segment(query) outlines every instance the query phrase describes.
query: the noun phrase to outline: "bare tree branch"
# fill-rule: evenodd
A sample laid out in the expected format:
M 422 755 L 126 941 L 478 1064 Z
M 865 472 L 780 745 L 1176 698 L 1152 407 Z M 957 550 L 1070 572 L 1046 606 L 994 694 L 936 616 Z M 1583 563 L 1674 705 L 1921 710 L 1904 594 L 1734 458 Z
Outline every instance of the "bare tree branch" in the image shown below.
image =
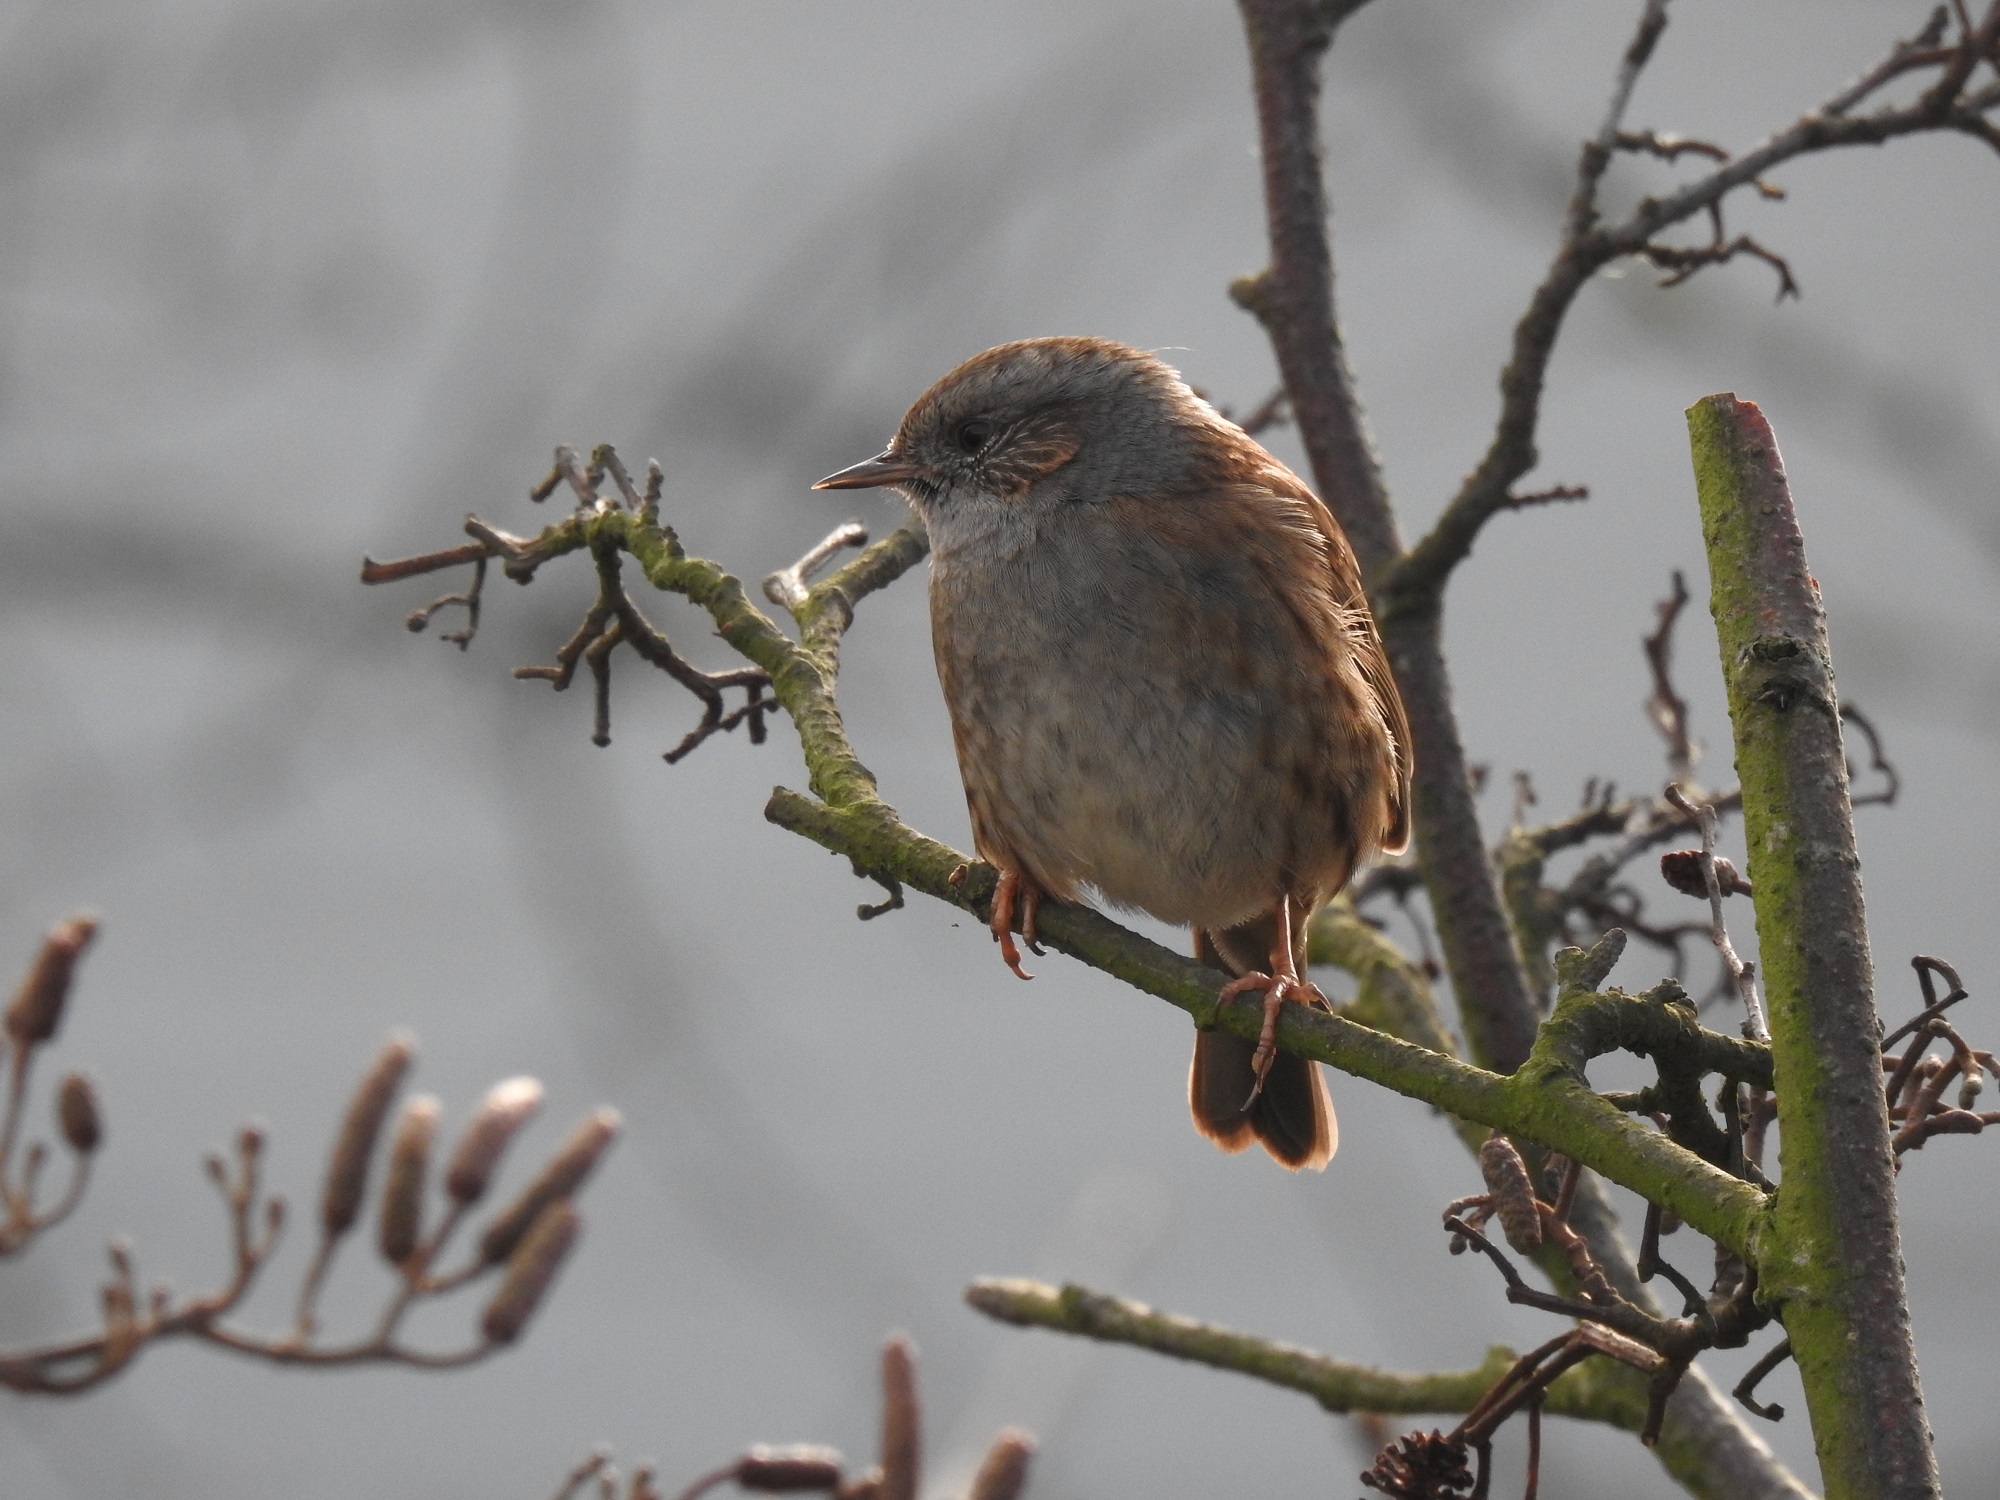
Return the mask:
M 2000 83 L 1967 95 L 1963 90 L 1976 63 L 1991 52 L 2000 10 L 1990 8 L 1980 27 L 1955 47 L 1938 48 L 1942 11 L 1919 36 L 1897 45 L 1884 62 L 1763 142 L 1665 196 L 1645 198 L 1625 220 L 1609 226 L 1600 222 L 1596 193 L 1620 134 L 1633 79 L 1650 56 L 1665 23 L 1665 0 L 1647 0 L 1637 32 L 1622 61 L 1610 108 L 1596 136 L 1583 147 L 1562 244 L 1515 331 L 1511 358 L 1501 377 L 1502 409 L 1488 450 L 1430 531 L 1377 582 L 1379 605 L 1388 614 L 1436 596 L 1489 518 L 1505 509 L 1511 486 L 1538 462 L 1535 434 L 1548 362 L 1570 304 L 1592 276 L 1616 260 L 1638 256 L 1673 271 L 1669 283 L 1745 252 L 1764 259 L 1780 272 L 1780 295 L 1797 294 L 1787 262 L 1745 236 L 1730 242 L 1721 232 L 1720 204 L 1736 188 L 1761 186 L 1770 169 L 1802 155 L 1949 129 L 1985 138 L 1994 131 L 1990 117 L 2000 106 Z M 1894 79 L 1927 66 L 1941 68 L 1936 85 L 1915 102 L 1857 116 L 1850 112 Z M 1655 239 L 1661 230 L 1713 213 L 1714 236 L 1706 247 L 1668 246 Z
M 617 1133 L 616 1112 L 600 1111 L 584 1123 L 531 1186 L 502 1211 L 458 1270 L 442 1274 L 433 1270 L 440 1253 L 487 1189 L 500 1152 L 542 1093 L 533 1079 L 515 1079 L 496 1088 L 466 1130 L 446 1184 L 450 1206 L 421 1237 L 430 1130 L 399 1129 L 381 1205 L 383 1255 L 397 1275 L 396 1287 L 373 1332 L 339 1345 L 317 1343 L 316 1303 L 337 1249 L 363 1217 L 371 1161 L 413 1053 L 412 1043 L 398 1038 L 385 1047 L 358 1086 L 330 1153 L 320 1204 L 321 1241 L 301 1285 L 295 1328 L 275 1335 L 248 1331 L 229 1323 L 275 1252 L 287 1215 L 284 1201 L 262 1187 L 263 1132 L 250 1125 L 237 1132 L 232 1163 L 209 1156 L 206 1171 L 222 1197 L 230 1234 L 231 1270 L 219 1290 L 178 1300 L 164 1286 L 141 1292 L 134 1254 L 121 1240 L 108 1249 L 113 1274 L 103 1290 L 104 1327 L 96 1332 L 31 1348 L 0 1352 L 0 1386 L 23 1392 L 70 1395 L 98 1386 L 126 1369 L 146 1346 L 165 1339 L 189 1338 L 282 1365 L 339 1366 L 386 1363 L 440 1370 L 475 1363 L 515 1341 L 541 1302 L 576 1238 L 574 1198 Z M 95 924 L 74 918 L 52 933 L 5 1016 L 13 1053 L 5 1123 L 0 1132 L 0 1188 L 9 1216 L 0 1233 L 0 1253 L 10 1253 L 59 1220 L 82 1193 L 81 1173 L 57 1212 L 35 1212 L 31 1183 L 15 1184 L 6 1172 L 27 1077 L 26 1058 L 56 1034 L 75 966 Z M 429 1351 L 401 1341 L 408 1310 L 484 1278 L 498 1278 L 477 1338 L 455 1350 Z M 102 1126 L 93 1088 L 73 1073 L 58 1095 L 59 1123 L 72 1150 L 85 1162 L 102 1144 Z M 411 1100 L 404 1115 L 435 1123 L 436 1100 Z
M 1360 7 L 1360 3 L 1311 3 L 1307 0 L 1238 0 L 1249 44 L 1260 135 L 1271 259 L 1267 270 L 1234 283 L 1230 295 L 1260 320 L 1271 340 L 1318 491 L 1340 521 L 1367 576 L 1376 573 L 1403 550 L 1377 459 L 1365 425 L 1336 318 L 1325 190 L 1320 163 L 1319 100 L 1321 60 L 1340 22 Z

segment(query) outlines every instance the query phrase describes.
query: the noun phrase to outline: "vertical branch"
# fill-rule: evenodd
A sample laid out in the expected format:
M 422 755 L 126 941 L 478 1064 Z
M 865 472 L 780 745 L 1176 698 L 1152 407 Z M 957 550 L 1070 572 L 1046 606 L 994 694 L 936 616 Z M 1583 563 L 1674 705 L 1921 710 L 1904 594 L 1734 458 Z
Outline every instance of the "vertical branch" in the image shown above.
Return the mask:
M 1584 146 L 1561 248 L 1515 329 L 1512 354 L 1500 377 L 1502 403 L 1492 442 L 1429 536 L 1380 567 L 1366 556 L 1376 610 L 1411 724 L 1415 766 L 1414 809 L 1420 859 L 1468 1041 L 1481 1062 L 1507 1072 L 1521 1065 L 1531 1045 L 1539 1010 L 1482 842 L 1442 646 L 1443 590 L 1452 567 L 1468 553 L 1484 520 L 1517 502 L 1510 487 L 1537 463 L 1535 437 L 1545 373 L 1564 318 L 1577 293 L 1615 252 L 1592 227 L 1596 218 L 1596 193 L 1633 88 L 1666 25 L 1665 0 L 1647 0 L 1597 136 Z
M 1321 168 L 1319 106 L 1322 59 L 1337 26 L 1366 0 L 1239 0 L 1249 46 L 1259 127 L 1270 250 L 1269 268 L 1232 286 L 1234 300 L 1257 316 L 1269 335 L 1318 491 L 1339 520 L 1367 576 L 1373 576 L 1402 550 L 1376 454 L 1362 418 L 1335 313 L 1327 205 Z
M 1320 69 L 1336 28 L 1363 0 L 1238 0 L 1248 41 L 1257 109 L 1271 255 L 1268 269 L 1231 290 L 1258 317 L 1272 343 L 1318 489 L 1350 538 L 1365 577 L 1380 583 L 1407 562 L 1378 462 L 1366 433 L 1335 317 L 1328 211 L 1320 161 Z M 1384 641 L 1409 716 L 1414 764 L 1413 819 L 1418 856 L 1470 1053 L 1488 1067 L 1510 1072 L 1528 1058 L 1540 1016 L 1482 837 L 1467 759 L 1454 712 L 1442 641 L 1442 576 L 1423 587 L 1374 598 Z M 1696 1372 L 1674 1401 L 1661 1452 L 1676 1476 L 1699 1494 L 1796 1497 L 1805 1493 Z M 1542 372 L 1568 302 L 1604 260 L 1565 253 L 1517 329 L 1516 356 L 1502 384 L 1507 406 L 1481 481 L 1467 486 L 1504 498 L 1511 481 L 1532 466 L 1532 431 Z M 1577 1218 L 1597 1257 L 1636 1298 L 1645 1299 L 1602 1194 L 1587 1182 Z M 1651 2 L 1641 28 L 1650 38 L 1627 53 L 1634 74 L 1658 33 Z M 1470 544 L 1470 532 L 1453 544 L 1460 555 Z
M 1718 394 L 1691 406 L 1688 419 L 1742 794 L 1779 1103 L 1782 1181 L 1773 1219 L 1778 1243 L 1760 1261 L 1764 1293 L 1778 1300 L 1805 1388 L 1828 1500 L 1936 1497 L 1940 1488 L 1923 1409 L 1904 1286 L 1869 954 L 1837 701 L 1825 624 L 1774 436 L 1757 406 Z
M 1249 46 L 1258 115 L 1271 260 L 1268 270 L 1236 284 L 1231 293 L 1260 319 L 1273 346 L 1319 492 L 1340 521 L 1368 578 L 1378 578 L 1404 554 L 1380 469 L 1365 430 L 1338 329 L 1319 142 L 1320 66 L 1338 23 L 1360 6 L 1350 0 L 1239 0 Z M 1442 650 L 1441 592 L 1435 589 L 1413 604 L 1379 611 L 1386 646 L 1410 720 L 1414 766 L 1413 807 L 1418 853 L 1471 1053 L 1485 1065 L 1509 1072 L 1527 1058 L 1539 1016 L 1482 838 Z
M 1511 1072 L 1528 1057 L 1540 1017 L 1480 827 L 1465 751 L 1452 703 L 1450 679 L 1443 652 L 1441 607 L 1435 604 L 1382 618 L 1384 642 L 1401 691 L 1413 738 L 1413 806 L 1417 853 L 1469 1051 L 1478 1062 L 1498 1071 Z
M 1709 904 L 1711 916 L 1710 937 L 1745 1010 L 1744 1034 L 1752 1040 L 1770 1042 L 1769 1026 L 1757 988 L 1755 967 L 1739 957 L 1729 936 L 1722 906 L 1725 895 L 1739 890 L 1745 894 L 1754 894 L 1751 885 L 1729 869 L 1731 884 L 1725 888 L 1721 876 L 1728 861 L 1719 862 L 1715 851 L 1716 819 L 1714 807 L 1706 803 L 1693 804 L 1679 784 L 1670 784 L 1666 790 L 1666 799 L 1698 821 L 1703 845 L 1697 857 L 1702 891 Z

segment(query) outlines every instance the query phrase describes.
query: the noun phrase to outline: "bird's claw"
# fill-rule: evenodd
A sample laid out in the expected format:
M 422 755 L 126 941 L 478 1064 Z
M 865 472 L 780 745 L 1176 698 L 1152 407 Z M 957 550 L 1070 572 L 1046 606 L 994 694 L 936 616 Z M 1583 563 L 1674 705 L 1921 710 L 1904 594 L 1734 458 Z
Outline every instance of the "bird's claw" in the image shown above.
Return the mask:
M 1029 950 L 1039 956 L 1043 951 L 1038 942 L 1036 926 L 1041 896 L 1040 888 L 1013 871 L 1002 870 L 994 892 L 989 927 L 995 940 L 1000 944 L 1003 960 L 1018 978 L 1029 980 L 1035 977 L 1022 967 L 1020 952 L 1013 935 L 1015 905 L 1018 898 L 1022 913 L 1021 933 Z
M 1276 1030 L 1279 1015 L 1286 1000 L 1294 998 L 1303 1004 L 1326 1008 L 1328 1003 L 1316 986 L 1294 975 L 1253 973 L 1231 980 L 1222 990 L 1220 1000 L 1226 1003 L 1237 995 L 1254 990 L 1264 991 L 1262 1026 L 1252 1058 L 1254 1085 L 1242 1108 L 1246 1114 L 1259 1098 L 1267 1076 L 1276 1058 Z

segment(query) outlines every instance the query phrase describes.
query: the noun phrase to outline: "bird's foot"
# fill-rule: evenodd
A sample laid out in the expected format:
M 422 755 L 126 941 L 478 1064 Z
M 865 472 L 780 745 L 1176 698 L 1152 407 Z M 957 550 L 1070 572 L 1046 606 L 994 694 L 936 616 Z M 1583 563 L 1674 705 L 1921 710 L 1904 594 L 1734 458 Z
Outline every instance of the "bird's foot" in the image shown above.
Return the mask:
M 993 895 L 989 927 L 995 939 L 1000 944 L 1003 959 L 1016 976 L 1025 980 L 1034 978 L 1021 965 L 1021 956 L 1013 935 L 1015 909 L 1018 900 L 1021 911 L 1021 932 L 1027 948 L 1039 956 L 1042 952 L 1037 939 L 1037 919 L 1043 891 L 1031 880 L 1025 879 L 1016 872 L 1002 869 Z
M 1240 994 L 1256 990 L 1264 991 L 1262 1026 L 1252 1059 L 1255 1083 L 1242 1108 L 1246 1112 L 1256 1103 L 1276 1056 L 1276 1033 L 1278 1018 L 1285 1000 L 1294 999 L 1309 1006 L 1328 1008 L 1326 997 L 1315 985 L 1295 974 L 1281 972 L 1274 974 L 1253 972 L 1230 981 L 1221 992 L 1220 998 L 1224 1003 Z

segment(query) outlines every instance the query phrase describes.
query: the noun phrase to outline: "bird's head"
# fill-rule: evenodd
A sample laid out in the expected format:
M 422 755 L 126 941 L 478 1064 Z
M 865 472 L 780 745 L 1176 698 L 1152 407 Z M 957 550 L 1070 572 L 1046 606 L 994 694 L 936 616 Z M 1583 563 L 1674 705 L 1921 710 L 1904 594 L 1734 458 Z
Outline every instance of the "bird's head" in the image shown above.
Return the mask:
M 970 358 L 940 379 L 912 405 L 885 451 L 817 482 L 816 490 L 896 486 L 934 522 L 958 504 L 971 501 L 1040 506 L 1157 490 L 1186 465 L 1185 450 L 1194 429 L 1216 419 L 1174 371 L 1151 354 L 1108 340 L 1051 336 L 1002 345 Z

